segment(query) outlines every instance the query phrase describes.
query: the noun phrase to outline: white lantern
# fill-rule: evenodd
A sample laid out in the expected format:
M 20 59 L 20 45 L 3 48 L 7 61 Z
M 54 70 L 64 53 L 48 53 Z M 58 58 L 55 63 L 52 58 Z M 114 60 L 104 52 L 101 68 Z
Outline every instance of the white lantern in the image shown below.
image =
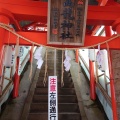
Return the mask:
M 13 46 L 6 46 L 5 51 L 4 64 L 3 62 L 4 66 L 8 67 L 12 67 L 14 65 L 15 57 L 15 47 Z
M 96 59 L 98 67 L 98 69 L 99 69 L 104 72 L 104 71 L 108 69 L 108 62 L 107 51 L 105 50 L 100 50 L 97 52 Z
M 89 49 L 88 52 L 88 56 L 91 61 L 95 61 L 95 49 Z

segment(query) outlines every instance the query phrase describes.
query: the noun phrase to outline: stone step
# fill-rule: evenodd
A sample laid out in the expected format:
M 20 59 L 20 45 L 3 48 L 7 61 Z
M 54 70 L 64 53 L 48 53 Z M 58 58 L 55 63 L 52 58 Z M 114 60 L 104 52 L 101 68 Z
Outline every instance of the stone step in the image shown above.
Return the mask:
M 50 58 L 47 59 L 47 64 L 50 64 L 51 62 L 55 63 L 53 62 L 55 61 Z M 58 63 L 62 63 L 61 59 L 56 59 L 57 64 Z M 46 61 L 45 57 L 44 60 L 43 65 L 45 65 Z
M 52 62 L 54 62 L 54 56 L 50 56 L 50 58 L 47 58 L 47 62 L 48 64 Z M 60 62 L 62 61 L 62 57 L 57 57 L 55 61 L 57 62 L 55 63 Z M 44 63 L 46 63 L 46 58 L 44 58 Z M 49 57 L 48 55 L 47 57 Z
M 67 72 L 64 72 L 63 75 L 66 76 L 71 77 L 71 73 Z M 44 74 L 45 72 L 45 70 L 41 69 L 40 71 L 40 75 Z M 50 69 L 47 69 L 47 72 L 50 73 L 54 73 L 54 68 L 52 72 Z M 57 75 L 57 73 L 61 75 L 62 70 L 61 72 L 61 70 L 57 70 L 56 73 Z
M 66 74 L 67 73 L 63 74 L 63 78 L 64 77 L 63 79 L 67 78 L 71 77 L 71 74 L 70 73 Z M 50 70 L 52 71 L 47 71 L 49 77 L 49 75 L 54 75 L 54 70 Z M 61 77 L 61 71 L 57 71 L 59 72 L 56 72 L 57 76 L 57 78 Z M 42 72 L 38 75 L 41 77 L 44 77 L 45 73 L 44 75 L 45 72 L 46 71 Z
M 66 82 L 72 82 L 72 80 L 73 82 L 72 77 L 70 77 L 64 76 L 66 77 L 62 77 L 64 78 L 63 81 Z M 39 78 L 38 76 L 38 83 L 39 81 L 43 82 L 44 78 L 44 76 L 40 76 Z M 61 76 L 57 76 L 58 83 L 59 82 L 61 82 Z M 46 78 L 47 80 L 48 82 L 48 78 Z
M 73 88 L 62 88 L 58 89 L 58 95 L 75 95 L 76 93 L 75 94 L 75 89 Z M 35 93 L 33 94 L 38 95 L 47 95 L 48 93 L 48 88 L 36 88 L 35 91 Z
M 59 113 L 64 112 L 74 112 L 79 113 L 80 111 L 79 112 L 79 107 L 77 103 L 59 103 L 58 105 L 58 109 Z M 32 103 L 30 107 L 30 113 L 43 113 L 48 111 L 48 103 Z
M 50 67 L 54 67 L 54 61 L 50 62 L 48 65 L 47 63 L 48 69 Z M 56 66 L 59 67 L 61 67 L 61 64 L 57 62 Z M 43 69 L 45 67 L 45 63 L 41 68 Z
M 59 113 L 58 116 L 58 120 L 81 120 L 81 116 L 80 113 L 76 113 L 72 112 L 74 113 Z M 28 117 L 28 120 L 48 120 L 48 113 L 30 113 Z
M 48 83 L 46 81 L 45 87 L 43 83 L 44 82 L 38 82 L 36 86 L 36 88 L 44 88 L 48 87 Z M 64 81 L 64 86 L 62 88 L 74 88 L 74 86 L 73 82 L 70 83 L 69 81 L 69 84 L 66 84 Z M 58 83 L 58 87 L 61 88 L 61 83 L 59 81 Z
M 47 71 L 53 71 L 54 73 L 54 66 L 47 66 Z M 57 71 L 62 69 L 60 68 L 62 67 L 57 67 L 56 69 Z M 45 66 L 40 69 L 45 70 Z
M 59 95 L 58 98 L 58 103 L 74 103 L 78 102 L 77 99 L 76 95 Z M 32 103 L 48 103 L 48 95 L 34 95 L 33 98 Z

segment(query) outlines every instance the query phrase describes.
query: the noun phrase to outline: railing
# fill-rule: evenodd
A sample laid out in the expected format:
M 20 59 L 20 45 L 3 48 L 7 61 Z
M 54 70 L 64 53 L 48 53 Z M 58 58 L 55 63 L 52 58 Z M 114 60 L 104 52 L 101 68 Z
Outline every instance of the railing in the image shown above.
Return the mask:
M 88 72 L 89 72 L 89 68 L 86 62 L 83 57 L 79 54 L 80 59 L 81 59 L 85 66 Z
M 2 102 L 4 100 L 5 96 L 7 93 L 11 88 L 13 84 L 13 80 L 12 73 L 13 67 L 11 67 L 10 70 L 10 77 L 7 77 L 3 75 L 4 76 L 0 79 L 3 79 L 4 81 L 4 79 L 9 81 L 5 87 L 2 91 L 2 94 L 0 96 L 0 102 Z M 30 52 L 29 50 L 21 64 L 21 66 L 25 66 L 24 65 L 30 54 Z M 4 72 L 6 68 L 7 67 L 4 67 Z M 3 89 L 3 86 L 2 87 Z
M 6 85 L 4 89 L 3 88 L 3 83 L 2 85 L 2 89 L 3 89 L 1 93 L 0 100 L 1 103 L 4 98 L 6 94 L 11 87 L 12 83 L 13 85 L 12 76 L 12 66 L 10 69 L 10 78 L 6 77 L 3 75 L 2 76 L 1 80 L 2 78 L 4 82 L 4 78 L 5 79 L 9 81 L 7 85 Z M 6 68 L 7 67 L 4 67 L 4 72 Z
M 96 87 L 99 89 L 106 100 L 107 102 L 110 106 L 111 108 L 111 98 L 108 94 L 107 85 L 111 83 L 109 82 L 108 81 L 107 83 L 106 78 L 109 79 L 109 77 L 104 74 L 106 73 L 104 73 L 100 75 L 97 74 L 97 75 L 96 79 L 97 77 L 96 83 Z M 104 76 L 105 86 L 106 86 L 106 90 L 103 88 L 99 81 L 99 77 L 102 77 L 100 76 Z M 86 62 L 83 57 L 79 54 L 79 56 L 82 62 L 86 68 L 89 73 L 89 68 Z M 96 67 L 96 72 L 98 70 Z

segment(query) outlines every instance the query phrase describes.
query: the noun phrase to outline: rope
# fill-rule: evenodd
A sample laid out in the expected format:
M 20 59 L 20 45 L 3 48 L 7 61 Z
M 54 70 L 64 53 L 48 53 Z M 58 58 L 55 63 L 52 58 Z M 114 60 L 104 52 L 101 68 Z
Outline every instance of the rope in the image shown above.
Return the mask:
M 10 32 L 9 30 L 8 41 L 8 46 L 9 44 L 10 36 Z
M 112 70 L 111 71 L 112 66 L 111 68 L 111 62 L 110 55 L 109 46 L 107 42 L 106 43 L 108 55 L 108 59 L 109 69 L 109 74 L 111 74 Z
M 7 30 L 18 37 L 25 40 L 26 41 L 30 43 L 35 45 L 40 46 L 42 45 L 44 47 L 53 49 L 62 50 L 69 49 L 67 50 L 71 50 L 80 49 L 78 48 L 59 48 L 55 47 L 47 46 L 40 44 L 37 43 L 32 41 L 32 40 L 26 38 L 22 36 L 15 32 L 16 31 L 11 30 L 11 27 L 10 26 L 3 23 L 0 23 L 0 27 L 5 29 L 6 30 Z M 81 49 L 85 49 L 93 47 L 104 44 L 107 42 L 109 42 L 119 37 L 120 37 L 120 34 L 116 34 L 118 35 L 114 36 L 103 42 L 89 46 L 84 47 L 80 47 Z
M 45 69 L 44 79 L 43 82 L 45 88 L 46 83 L 47 79 L 46 81 L 47 73 L 47 67 L 48 69 L 47 62 L 47 48 L 46 51 L 46 55 L 45 60 L 46 58 Z
M 97 63 L 96 59 L 95 48 L 93 46 L 94 52 L 95 62 L 94 60 L 95 64 L 95 72 L 96 70 L 95 76 L 95 80 L 97 84 L 98 81 L 98 77 L 97 79 L 98 71 Z
M 81 68 L 79 67 L 81 67 L 79 59 L 79 54 L 78 56 L 78 81 L 80 78 Z
M 2 61 L 5 49 L 5 46 L 3 46 L 1 50 L 0 61 L 0 62 L 1 68 L 3 64 Z
M 3 71 L 2 75 L 3 73 L 1 80 L 1 84 L 0 95 L 2 95 L 3 91 L 3 87 L 4 79 L 4 75 L 6 67 L 4 66 L 2 73 Z
M 62 49 L 62 59 L 61 70 L 62 70 L 61 73 L 61 87 L 65 86 L 64 85 L 63 77 L 64 71 L 63 61 L 64 57 L 63 59 L 64 55 L 63 57 L 64 51 Z
M 16 47 L 15 58 L 17 58 L 19 51 L 19 37 L 17 37 L 16 42 Z
M 31 80 L 32 76 L 31 78 L 32 74 L 33 65 L 32 67 L 33 60 L 33 56 L 34 44 L 33 44 L 31 48 L 31 53 L 32 51 L 31 58 L 31 62 L 30 69 L 29 78 L 31 82 Z
M 17 63 L 17 59 L 19 51 L 19 38 L 18 36 L 16 40 L 16 44 L 15 57 L 15 61 L 16 59 L 15 64 L 18 64 Z M 16 65 L 16 69 L 15 71 L 17 74 L 17 70 L 16 72 L 18 66 Z M 20 67 L 20 62 L 19 65 Z
M 3 61 L 2 61 L 5 50 L 5 46 L 3 46 L 1 50 L 0 63 L 1 74 L 0 79 L 0 86 L 2 89 L 2 81 L 3 71 L 2 67 L 3 69 Z

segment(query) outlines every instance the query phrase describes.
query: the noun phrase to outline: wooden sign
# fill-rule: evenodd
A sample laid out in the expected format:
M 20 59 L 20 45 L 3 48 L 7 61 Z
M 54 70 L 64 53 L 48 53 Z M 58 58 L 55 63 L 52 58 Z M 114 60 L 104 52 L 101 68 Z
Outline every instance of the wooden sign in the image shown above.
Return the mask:
M 86 14 L 88 3 L 88 1 L 86 0 L 49 0 L 48 5 L 48 36 L 47 40 L 48 44 L 71 45 L 84 45 L 84 40 L 86 24 Z

